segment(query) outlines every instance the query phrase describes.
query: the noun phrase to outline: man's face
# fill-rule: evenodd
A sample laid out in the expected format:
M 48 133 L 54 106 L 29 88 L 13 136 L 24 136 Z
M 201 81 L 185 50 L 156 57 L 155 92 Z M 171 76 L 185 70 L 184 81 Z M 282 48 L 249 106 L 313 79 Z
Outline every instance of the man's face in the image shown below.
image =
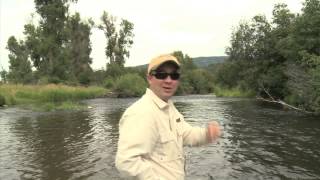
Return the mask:
M 166 78 L 162 79 L 157 78 L 156 75 L 148 75 L 147 77 L 149 85 L 149 88 L 161 99 L 166 102 L 173 96 L 177 89 L 179 84 L 179 79 L 173 80 L 171 76 L 167 76 Z M 155 73 L 162 73 L 162 75 L 167 73 L 171 74 L 173 73 L 177 73 L 177 69 L 174 65 L 169 63 L 165 63 L 158 68 Z

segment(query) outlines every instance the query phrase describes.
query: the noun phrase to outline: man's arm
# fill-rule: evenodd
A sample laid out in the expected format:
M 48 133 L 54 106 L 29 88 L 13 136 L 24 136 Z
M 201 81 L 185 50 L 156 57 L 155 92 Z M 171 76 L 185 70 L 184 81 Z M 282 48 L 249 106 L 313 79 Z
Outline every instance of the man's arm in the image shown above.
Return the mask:
M 207 128 L 207 141 L 209 142 L 213 142 L 220 137 L 221 133 L 220 127 L 218 122 L 214 121 L 212 121 L 208 123 Z
M 182 121 L 183 129 L 183 133 L 182 133 L 184 144 L 185 145 L 197 146 L 213 142 L 215 140 L 220 136 L 220 130 L 219 125 L 217 122 L 213 121 L 209 123 L 208 124 L 206 128 L 196 127 L 191 126 L 191 125 L 184 121 Z

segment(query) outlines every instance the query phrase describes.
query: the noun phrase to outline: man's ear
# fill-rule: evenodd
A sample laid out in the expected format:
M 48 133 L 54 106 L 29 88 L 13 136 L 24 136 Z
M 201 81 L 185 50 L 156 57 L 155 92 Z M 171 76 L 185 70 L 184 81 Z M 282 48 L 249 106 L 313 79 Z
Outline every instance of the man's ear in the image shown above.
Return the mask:
M 146 78 L 147 76 L 147 80 L 148 82 L 153 78 L 152 75 L 148 74 L 147 74 Z

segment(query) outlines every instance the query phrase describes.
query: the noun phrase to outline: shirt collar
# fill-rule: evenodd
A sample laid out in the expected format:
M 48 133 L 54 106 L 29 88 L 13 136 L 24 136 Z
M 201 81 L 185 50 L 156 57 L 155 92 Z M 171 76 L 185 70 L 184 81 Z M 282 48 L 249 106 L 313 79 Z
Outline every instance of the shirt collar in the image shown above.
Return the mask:
M 166 102 L 159 98 L 151 89 L 147 88 L 146 93 L 147 96 L 151 97 L 151 98 L 157 106 L 161 109 L 163 109 L 167 107 L 171 104 L 172 104 L 172 101 L 170 100 L 167 101 L 169 102 Z

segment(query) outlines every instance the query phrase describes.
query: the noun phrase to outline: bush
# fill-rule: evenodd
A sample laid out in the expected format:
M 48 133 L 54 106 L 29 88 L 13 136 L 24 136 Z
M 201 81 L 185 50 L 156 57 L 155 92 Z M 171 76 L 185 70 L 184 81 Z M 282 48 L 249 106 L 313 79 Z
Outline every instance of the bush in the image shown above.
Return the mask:
M 108 77 L 104 80 L 103 85 L 104 87 L 108 89 L 112 89 L 113 88 L 115 83 L 113 79 L 113 78 Z
M 205 94 L 211 92 L 213 88 L 210 82 L 212 81 L 212 78 L 208 72 L 202 69 L 195 69 L 190 72 L 189 81 L 189 82 L 193 88 L 193 93 L 198 94 Z
M 143 95 L 147 86 L 147 84 L 145 80 L 142 77 L 135 73 L 129 73 L 122 76 L 115 81 L 114 88 L 113 90 L 117 93 L 118 93 L 119 97 L 135 97 Z
M 227 88 L 217 85 L 214 88 L 214 94 L 218 97 L 254 97 L 255 93 L 253 91 L 245 90 L 244 90 L 239 87 L 231 88 Z
M 192 94 L 193 92 L 193 88 L 190 84 L 186 79 L 185 77 L 185 79 L 181 81 L 179 85 L 177 90 L 176 95 L 183 95 Z
M 5 99 L 5 97 L 4 96 L 0 94 L 0 106 L 2 106 L 6 104 Z

